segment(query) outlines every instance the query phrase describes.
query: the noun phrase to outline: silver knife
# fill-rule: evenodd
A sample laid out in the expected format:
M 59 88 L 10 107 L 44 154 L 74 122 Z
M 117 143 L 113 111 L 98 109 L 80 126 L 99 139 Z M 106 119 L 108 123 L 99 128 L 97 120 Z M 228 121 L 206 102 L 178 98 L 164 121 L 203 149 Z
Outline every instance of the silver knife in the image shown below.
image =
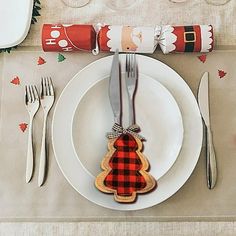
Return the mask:
M 119 52 L 117 49 L 113 57 L 113 59 L 110 77 L 109 86 L 109 97 L 111 106 L 113 111 L 114 117 L 114 122 L 118 124 L 121 124 L 121 84 L 120 73 L 119 56 Z
M 207 166 L 207 170 L 206 168 L 207 174 L 207 184 L 209 189 L 213 189 L 216 183 L 217 179 L 217 169 L 216 158 L 213 144 L 211 128 L 210 123 L 209 101 L 209 86 L 208 88 L 209 82 L 209 73 L 205 72 L 202 77 L 200 83 L 198 94 L 198 101 L 202 117 L 204 121 L 206 128 L 206 137 L 207 146 L 206 150 Z

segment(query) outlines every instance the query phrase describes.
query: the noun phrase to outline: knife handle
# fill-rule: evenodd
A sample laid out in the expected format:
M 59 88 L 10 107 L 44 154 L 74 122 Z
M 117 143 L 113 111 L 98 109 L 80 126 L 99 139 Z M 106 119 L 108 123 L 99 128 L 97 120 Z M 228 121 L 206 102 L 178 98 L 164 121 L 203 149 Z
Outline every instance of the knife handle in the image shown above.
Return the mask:
M 211 129 L 208 126 L 206 131 L 207 133 L 207 146 L 206 150 L 207 166 L 207 184 L 209 189 L 213 189 L 216 183 L 217 177 L 217 169 L 216 158 L 213 144 L 212 135 Z

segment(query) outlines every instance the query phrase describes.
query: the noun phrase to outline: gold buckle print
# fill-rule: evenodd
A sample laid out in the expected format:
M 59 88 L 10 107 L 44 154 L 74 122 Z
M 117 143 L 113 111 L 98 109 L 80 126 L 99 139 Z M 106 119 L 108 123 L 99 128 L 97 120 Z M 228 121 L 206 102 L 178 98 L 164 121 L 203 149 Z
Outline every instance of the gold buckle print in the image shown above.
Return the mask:
M 184 32 L 184 42 L 187 43 L 192 42 L 196 42 L 196 32 L 192 31 L 188 32 Z M 190 40 L 189 38 L 190 36 Z M 191 39 L 192 38 L 194 39 Z

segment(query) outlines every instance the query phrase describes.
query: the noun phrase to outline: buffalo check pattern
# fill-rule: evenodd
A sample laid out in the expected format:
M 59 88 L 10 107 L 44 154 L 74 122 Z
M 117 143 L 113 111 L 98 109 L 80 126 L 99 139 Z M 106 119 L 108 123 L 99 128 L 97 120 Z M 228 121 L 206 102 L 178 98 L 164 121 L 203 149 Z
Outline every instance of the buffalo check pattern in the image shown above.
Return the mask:
M 114 142 L 114 148 L 117 150 L 113 154 L 109 162 L 109 165 L 112 169 L 106 177 L 104 181 L 104 185 L 109 188 L 116 190 L 118 195 L 123 196 L 130 196 L 134 192 L 138 191 L 146 187 L 146 182 L 144 178 L 139 171 L 142 169 L 142 163 L 139 156 L 136 152 L 138 148 L 136 141 L 132 135 L 128 134 L 123 134 Z

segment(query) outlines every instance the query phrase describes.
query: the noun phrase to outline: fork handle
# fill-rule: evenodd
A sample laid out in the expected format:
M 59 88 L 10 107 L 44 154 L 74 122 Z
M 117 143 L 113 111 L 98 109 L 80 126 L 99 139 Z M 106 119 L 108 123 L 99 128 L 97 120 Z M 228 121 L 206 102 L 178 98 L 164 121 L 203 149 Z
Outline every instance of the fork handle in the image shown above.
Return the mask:
M 47 153 L 46 146 L 46 132 L 47 120 L 47 116 L 44 117 L 43 130 L 42 140 L 41 149 L 40 160 L 39 167 L 38 184 L 39 187 L 43 185 L 45 176 L 46 162 L 46 160 L 47 156 L 46 158 Z
M 33 171 L 34 159 L 33 154 L 33 150 L 32 133 L 32 119 L 30 119 L 29 127 L 28 138 L 27 156 L 26 165 L 26 183 L 29 183 L 32 177 Z
M 134 114 L 134 108 L 133 99 L 130 95 L 129 100 L 129 125 L 133 125 L 135 123 Z

